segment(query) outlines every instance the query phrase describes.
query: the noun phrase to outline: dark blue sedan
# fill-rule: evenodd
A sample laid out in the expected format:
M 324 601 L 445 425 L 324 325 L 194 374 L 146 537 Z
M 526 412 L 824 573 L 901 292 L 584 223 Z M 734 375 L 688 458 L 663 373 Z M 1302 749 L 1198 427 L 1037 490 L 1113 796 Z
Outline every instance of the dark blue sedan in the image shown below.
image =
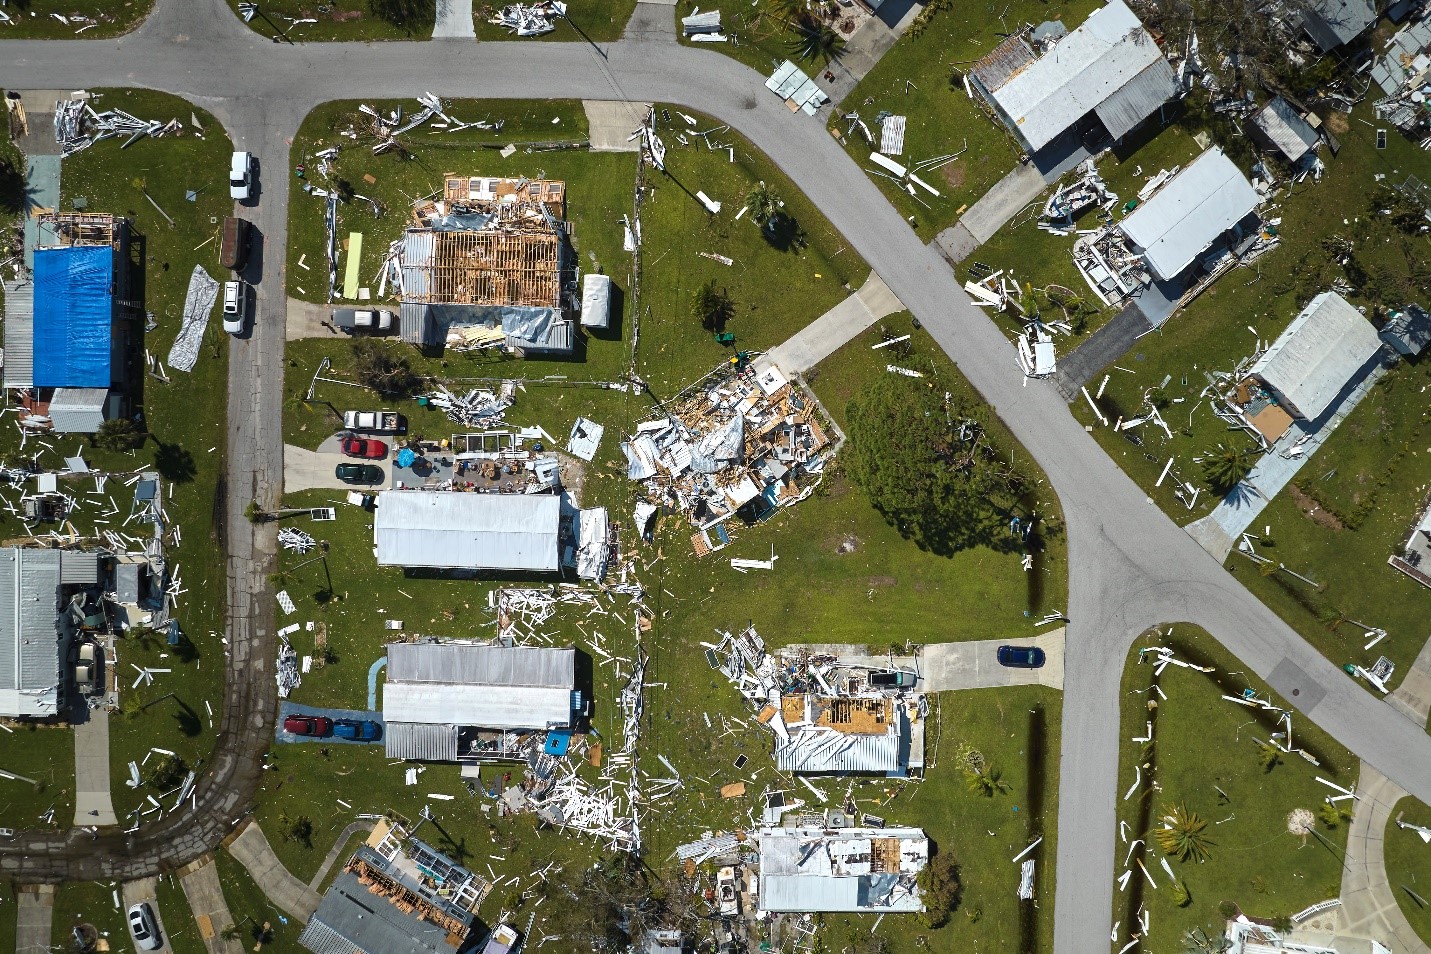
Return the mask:
M 382 733 L 382 726 L 376 722 L 367 720 L 343 720 L 334 720 L 333 727 L 333 736 L 344 740 L 365 742 L 378 740 Z

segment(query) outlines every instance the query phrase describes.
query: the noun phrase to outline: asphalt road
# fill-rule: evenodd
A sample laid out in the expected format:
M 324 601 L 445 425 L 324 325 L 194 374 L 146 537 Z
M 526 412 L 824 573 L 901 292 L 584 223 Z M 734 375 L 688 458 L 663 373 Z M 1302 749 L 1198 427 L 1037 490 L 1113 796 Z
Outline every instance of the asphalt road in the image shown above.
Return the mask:
M 818 120 L 789 112 L 749 69 L 718 53 L 680 47 L 671 41 L 673 7 L 639 4 L 635 38 L 612 44 L 442 41 L 298 46 L 273 44 L 246 30 L 220 0 L 163 0 L 138 32 L 112 41 L 0 41 L 0 86 L 19 88 L 150 87 L 181 95 L 217 115 L 237 144 L 259 157 L 261 193 L 250 215 L 265 238 L 250 275 L 258 290 L 258 317 L 252 337 L 236 344 L 230 370 L 228 524 L 231 653 L 222 738 L 199 792 L 200 810 L 125 836 L 23 834 L 0 848 L 0 872 L 23 881 L 137 877 L 191 860 L 213 845 L 245 811 L 257 784 L 256 759 L 271 738 L 274 711 L 272 594 L 264 581 L 276 543 L 270 528 L 252 528 L 241 516 L 249 498 L 273 504 L 282 481 L 281 409 L 287 144 L 312 106 L 333 99 L 417 96 L 617 99 L 672 102 L 727 121 L 773 159 L 830 219 L 964 372 L 1048 474 L 1065 510 L 1070 570 L 1055 921 L 1055 950 L 1067 954 L 1103 949 L 1111 928 L 1117 777 L 1118 682 L 1125 653 L 1138 632 L 1164 621 L 1191 621 L 1203 626 L 1312 720 L 1409 793 L 1431 803 L 1431 742 L 1423 728 L 1363 690 L 1277 618 L 1151 503 L 1080 427 L 1049 383 L 1024 383 L 1008 340 L 964 295 L 947 264 L 922 243 Z

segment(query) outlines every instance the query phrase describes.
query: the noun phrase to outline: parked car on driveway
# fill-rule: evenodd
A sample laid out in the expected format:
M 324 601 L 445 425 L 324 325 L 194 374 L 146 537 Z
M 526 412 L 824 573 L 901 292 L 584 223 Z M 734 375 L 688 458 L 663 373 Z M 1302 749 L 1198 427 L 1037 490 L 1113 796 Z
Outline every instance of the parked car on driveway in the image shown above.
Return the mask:
M 401 414 L 389 411 L 344 411 L 343 416 L 343 425 L 347 430 L 378 432 L 405 433 L 407 426 L 406 418 Z
M 223 303 L 222 310 L 224 331 L 232 335 L 237 335 L 242 333 L 244 329 L 244 317 L 243 312 L 244 296 L 242 282 L 236 281 L 226 281 L 223 286 Z
M 245 151 L 236 151 L 232 154 L 230 176 L 230 186 L 231 198 L 242 201 L 250 198 L 252 186 L 253 162 L 252 154 Z
M 128 922 L 137 947 L 142 950 L 151 951 L 159 950 L 162 946 L 153 912 L 148 903 L 141 902 L 131 906 L 128 911 Z
M 392 334 L 395 329 L 395 316 L 391 311 L 382 309 L 365 309 L 337 308 L 332 311 L 332 321 L 335 327 L 347 334 L 386 335 Z
M 356 720 L 340 719 L 333 722 L 333 735 L 338 738 L 353 741 L 374 741 L 380 738 L 382 733 L 382 727 L 379 723 L 369 720 Z
M 338 480 L 348 483 L 359 484 L 373 484 L 380 483 L 384 478 L 382 469 L 374 465 L 349 463 L 344 463 L 336 466 L 335 475 Z
M 871 687 L 886 688 L 896 688 L 911 687 L 916 684 L 918 677 L 917 673 L 899 670 L 871 672 L 868 680 Z
M 349 436 L 342 439 L 341 444 L 342 453 L 350 457 L 365 459 L 385 459 L 388 452 L 387 444 L 379 440 Z
M 284 718 L 283 729 L 291 734 L 308 736 L 325 737 L 333 734 L 334 724 L 333 720 L 327 717 L 302 715 L 293 714 Z
M 75 670 L 75 679 L 77 687 L 82 694 L 88 694 L 95 688 L 98 665 L 97 648 L 93 642 L 84 642 L 79 648 L 78 660 Z
M 1040 668 L 1045 664 L 1046 658 L 1044 651 L 1037 647 L 1005 646 L 998 647 L 997 656 L 999 664 L 1011 668 Z

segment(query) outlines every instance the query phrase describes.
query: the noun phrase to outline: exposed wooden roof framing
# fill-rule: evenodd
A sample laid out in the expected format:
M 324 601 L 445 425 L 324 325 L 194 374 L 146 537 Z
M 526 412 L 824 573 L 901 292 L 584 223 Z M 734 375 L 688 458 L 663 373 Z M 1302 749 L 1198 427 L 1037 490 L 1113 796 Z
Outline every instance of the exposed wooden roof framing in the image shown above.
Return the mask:
M 426 293 L 408 294 L 404 300 L 426 303 L 560 307 L 559 263 L 561 235 L 549 229 L 505 230 L 432 232 L 432 259 L 422 268 L 427 272 Z

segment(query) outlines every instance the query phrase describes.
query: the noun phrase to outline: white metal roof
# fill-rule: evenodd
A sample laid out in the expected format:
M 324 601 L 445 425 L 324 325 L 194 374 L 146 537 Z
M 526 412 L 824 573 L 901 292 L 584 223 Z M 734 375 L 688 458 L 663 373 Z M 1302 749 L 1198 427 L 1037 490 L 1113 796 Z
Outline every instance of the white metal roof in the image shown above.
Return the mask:
M 1141 253 L 1155 277 L 1161 280 L 1171 279 L 1181 273 L 1218 238 L 1255 209 L 1259 199 L 1251 184 L 1218 147 L 1206 151 L 1176 175 L 1147 201 L 1120 222 L 1119 227 L 1137 251 Z
M 1276 96 L 1264 108 L 1254 115 L 1252 121 L 1290 162 L 1296 162 L 1315 146 L 1319 138 L 1317 133 L 1295 108 L 1284 98 Z
M 384 719 L 390 723 L 417 723 L 504 728 L 540 729 L 570 724 L 575 678 L 575 651 L 569 648 L 509 647 L 460 643 L 397 643 L 387 646 L 388 667 L 383 696 Z
M 1334 292 L 1324 292 L 1314 298 L 1249 370 L 1274 392 L 1286 410 L 1308 420 L 1315 420 L 1324 412 L 1357 371 L 1371 359 L 1381 347 L 1381 340 L 1375 328 L 1351 304 Z
M 559 568 L 558 550 L 560 499 L 552 495 L 459 493 L 439 491 L 391 490 L 379 494 L 374 529 L 378 564 L 393 566 L 556 572 Z
M 61 575 L 62 551 L 12 547 L 0 551 L 0 716 L 51 716 L 56 713 L 59 697 L 60 661 L 60 637 L 57 622 Z
M 777 912 L 858 911 L 916 912 L 924 910 L 914 879 L 928 862 L 929 844 L 922 830 L 915 828 L 870 829 L 866 828 L 827 829 L 805 828 L 762 828 L 759 839 L 761 870 L 760 910 Z M 899 844 L 899 871 L 881 872 L 871 870 L 871 840 L 898 840 Z
M 387 646 L 387 681 L 456 684 L 472 686 L 526 686 L 572 688 L 575 678 L 575 650 L 570 648 L 520 647 L 455 642 L 451 643 L 392 643 Z
M 583 292 L 580 322 L 583 327 L 591 327 L 599 329 L 609 328 L 611 279 L 608 275 L 589 273 L 583 277 Z
M 1038 60 L 1019 71 L 990 94 L 1032 152 L 1042 148 L 1083 117 L 1096 110 L 1128 84 L 1143 76 L 1146 90 L 1158 89 L 1165 94 L 1140 116 L 1139 121 L 1174 93 L 1166 79 L 1171 77 L 1171 68 L 1144 75 L 1158 60 L 1167 65 L 1155 41 L 1122 0 L 1111 0 Z M 1115 118 L 1114 124 L 1123 127 L 1115 136 L 1132 127 L 1122 118 Z M 1120 109 L 1109 115 L 1126 118 L 1127 109 Z
M 570 726 L 571 721 L 572 689 L 521 686 L 507 687 L 477 687 L 462 685 L 395 683 L 389 680 L 383 689 L 383 719 L 403 723 L 453 724 L 488 728 L 541 729 Z
M 61 433 L 96 433 L 104 420 L 104 409 L 109 397 L 108 388 L 57 388 L 54 392 L 48 407 L 48 413 L 55 431 Z

